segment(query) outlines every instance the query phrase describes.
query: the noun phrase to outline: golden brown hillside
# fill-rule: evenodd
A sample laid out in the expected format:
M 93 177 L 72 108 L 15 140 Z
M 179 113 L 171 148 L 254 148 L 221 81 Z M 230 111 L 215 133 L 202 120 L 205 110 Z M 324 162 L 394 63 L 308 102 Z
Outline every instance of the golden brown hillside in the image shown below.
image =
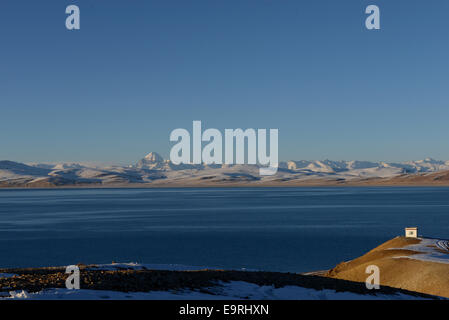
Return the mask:
M 343 262 L 327 272 L 325 276 L 333 278 L 361 282 L 365 282 L 368 275 L 365 272 L 367 266 L 372 265 L 378 266 L 380 270 L 380 284 L 386 286 L 398 288 L 445 297 L 449 297 L 449 252 L 447 249 L 447 241 L 434 239 L 422 238 L 415 239 L 413 238 L 397 237 L 377 247 L 366 254 L 358 258 L 347 262 Z

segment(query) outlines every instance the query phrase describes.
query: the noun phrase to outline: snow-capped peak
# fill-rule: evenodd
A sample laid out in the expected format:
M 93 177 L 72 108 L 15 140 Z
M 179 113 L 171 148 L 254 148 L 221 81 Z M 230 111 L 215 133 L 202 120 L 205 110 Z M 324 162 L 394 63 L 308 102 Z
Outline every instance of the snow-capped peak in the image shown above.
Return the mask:
M 441 164 L 442 162 L 443 161 L 439 161 L 434 159 L 430 157 L 425 158 L 422 162 L 425 162 L 433 164 Z
M 163 162 L 164 160 L 158 153 L 154 152 L 151 152 L 145 156 L 144 159 L 149 162 L 155 162 L 153 163 Z

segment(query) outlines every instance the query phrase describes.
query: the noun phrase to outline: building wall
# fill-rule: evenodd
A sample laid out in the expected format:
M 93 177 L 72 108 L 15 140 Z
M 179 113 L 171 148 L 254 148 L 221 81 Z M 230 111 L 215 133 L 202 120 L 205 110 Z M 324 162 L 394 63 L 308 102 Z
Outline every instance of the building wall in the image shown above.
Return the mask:
M 410 237 L 417 238 L 418 234 L 417 236 L 417 229 L 407 229 L 406 227 L 405 232 L 406 237 Z

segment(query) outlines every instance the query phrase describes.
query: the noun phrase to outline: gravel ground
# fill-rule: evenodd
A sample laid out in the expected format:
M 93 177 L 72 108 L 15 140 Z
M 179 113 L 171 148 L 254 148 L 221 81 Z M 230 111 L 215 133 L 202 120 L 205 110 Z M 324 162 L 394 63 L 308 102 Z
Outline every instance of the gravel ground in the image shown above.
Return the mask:
M 149 270 L 144 268 L 140 270 L 121 268 L 114 270 L 95 270 L 96 266 L 77 265 L 80 269 L 80 289 L 107 290 L 126 292 L 137 292 L 160 291 L 184 289 L 194 289 L 206 292 L 208 287 L 217 286 L 219 282 L 243 281 L 259 285 L 273 286 L 277 288 L 288 286 L 298 286 L 317 290 L 330 289 L 339 292 L 350 292 L 360 294 L 397 294 L 402 293 L 418 297 L 431 298 L 432 296 L 384 286 L 379 290 L 367 290 L 364 283 L 324 277 L 317 275 L 308 275 L 289 273 L 241 271 L 206 270 L 190 271 L 177 271 Z M 0 278 L 0 292 L 7 292 L 13 290 L 24 290 L 28 292 L 38 292 L 44 289 L 55 288 L 65 288 L 65 281 L 69 275 L 65 273 L 65 267 L 49 267 L 45 268 L 5 269 L 0 269 L 0 273 L 6 276 Z

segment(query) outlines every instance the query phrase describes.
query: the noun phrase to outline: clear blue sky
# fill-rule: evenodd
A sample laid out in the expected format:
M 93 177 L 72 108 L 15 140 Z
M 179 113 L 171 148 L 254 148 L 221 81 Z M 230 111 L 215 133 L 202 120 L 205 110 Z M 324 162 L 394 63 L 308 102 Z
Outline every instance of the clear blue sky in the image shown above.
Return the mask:
M 91 161 L 121 163 L 133 163 L 150 151 L 157 151 L 166 157 L 170 151 L 169 133 L 179 126 L 191 130 L 192 120 L 202 120 L 205 127 L 224 128 L 279 128 L 280 159 L 351 159 L 396 161 L 431 157 L 449 160 L 449 0 L 416 0 L 326 0 L 291 1 L 243 0 L 132 0 L 44 0 L 1 0 L 0 5 L 0 158 L 26 162 L 55 161 Z M 365 7 L 374 3 L 381 8 L 381 31 L 369 31 L 364 28 Z M 76 3 L 81 8 L 81 31 L 65 30 L 65 6 Z

